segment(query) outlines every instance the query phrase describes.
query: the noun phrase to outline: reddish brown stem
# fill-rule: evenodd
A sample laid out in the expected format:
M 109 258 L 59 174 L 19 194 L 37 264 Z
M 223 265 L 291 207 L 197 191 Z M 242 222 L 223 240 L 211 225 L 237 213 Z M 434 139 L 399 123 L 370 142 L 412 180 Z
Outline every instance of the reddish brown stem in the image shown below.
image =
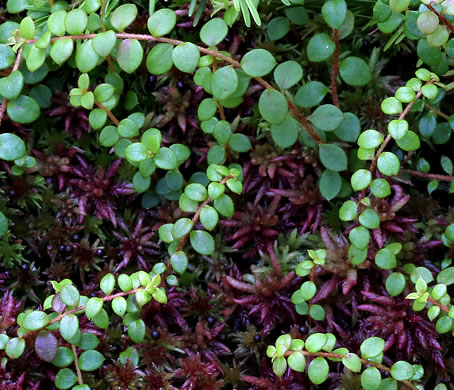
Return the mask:
M 454 176 L 451 176 L 443 175 L 426 173 L 418 171 L 412 170 L 404 169 L 400 171 L 411 175 L 420 177 L 433 180 L 445 181 L 450 182 L 454 180 Z
M 451 312 L 450 311 L 450 309 L 446 306 L 442 304 L 434 299 L 430 297 L 428 297 L 428 301 L 437 306 L 440 307 L 441 310 L 447 313 Z
M 106 112 L 108 116 L 116 126 L 118 126 L 120 122 L 110 110 L 101 103 L 99 102 L 95 102 L 95 103 L 98 107 Z
M 74 356 L 74 362 L 76 370 L 78 381 L 79 385 L 83 385 L 83 380 L 82 375 L 78 362 L 77 352 L 76 347 L 74 344 L 71 344 L 72 351 Z
M 337 89 L 337 80 L 339 69 L 339 30 L 333 28 L 332 34 L 335 45 L 335 50 L 332 57 L 331 83 L 331 90 L 332 100 L 334 104 L 340 109 L 340 105 L 339 100 Z
M 19 68 L 21 60 L 22 47 L 20 47 L 17 53 L 16 59 L 12 69 L 11 72 L 11 73 L 15 71 Z M 1 105 L 0 106 L 0 126 L 1 128 L 2 121 L 6 111 L 8 101 L 4 98 Z
M 430 4 L 428 4 L 425 6 L 438 16 L 439 20 L 441 20 L 453 33 L 454 31 L 454 27 L 446 18 L 443 14 L 441 14 L 432 6 L 433 2 Z
M 183 41 L 162 37 L 155 37 L 151 35 L 143 34 L 120 33 L 116 33 L 116 37 L 120 39 L 133 39 L 156 42 L 168 43 L 176 46 L 185 43 Z M 287 99 L 290 110 L 296 118 L 310 134 L 318 144 L 322 144 L 323 140 L 318 135 L 307 119 L 293 104 L 289 99 Z M 199 52 L 219 58 L 237 68 L 242 68 L 241 63 L 217 51 L 205 48 L 197 45 Z M 66 36 L 52 38 L 51 43 L 61 39 L 81 40 L 94 38 L 97 34 L 86 34 L 82 35 Z M 266 88 L 274 89 L 275 88 L 262 78 L 260 77 L 253 78 L 260 84 Z M 24 41 L 28 44 L 36 43 L 36 39 Z

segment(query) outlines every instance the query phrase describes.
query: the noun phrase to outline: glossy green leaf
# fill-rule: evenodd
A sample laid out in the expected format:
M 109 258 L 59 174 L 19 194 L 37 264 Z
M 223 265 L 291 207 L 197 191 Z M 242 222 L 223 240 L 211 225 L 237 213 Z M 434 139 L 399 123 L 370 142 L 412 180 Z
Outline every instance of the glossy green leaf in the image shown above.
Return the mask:
M 21 158 L 25 155 L 26 151 L 26 147 L 24 141 L 15 134 L 8 133 L 0 134 L 0 159 L 8 161 L 13 161 L 17 159 Z
M 134 39 L 124 39 L 118 47 L 117 54 L 116 58 L 121 69 L 128 73 L 133 73 L 141 65 L 143 57 L 143 48 L 141 44 L 138 40 Z
M 186 253 L 182 251 L 178 251 L 173 254 L 170 259 L 172 267 L 176 273 L 184 273 L 187 268 L 188 264 L 188 259 Z
M 318 107 L 312 114 L 309 118 L 310 122 L 315 126 L 320 129 L 324 131 L 333 131 L 340 126 L 344 119 L 344 114 L 335 106 L 330 104 L 326 104 Z
M 215 97 L 220 100 L 225 99 L 231 95 L 237 89 L 238 85 L 238 76 L 232 66 L 226 66 L 217 70 L 213 75 L 211 82 L 212 92 Z
M 246 74 L 252 77 L 262 77 L 268 74 L 273 70 L 276 65 L 276 61 L 270 52 L 266 50 L 262 49 L 255 49 L 250 51 L 242 58 L 241 63 L 242 68 Z
M 70 35 L 80 35 L 84 33 L 88 23 L 88 17 L 85 11 L 81 8 L 77 8 L 72 10 L 67 13 L 64 20 L 64 24 L 66 31 Z
M 148 71 L 153 74 L 158 75 L 163 74 L 167 72 L 172 68 L 173 64 L 172 51 L 173 53 L 173 45 L 165 43 L 159 43 L 152 48 L 147 57 L 146 64 Z
M 336 172 L 328 169 L 322 172 L 320 179 L 319 188 L 322 195 L 328 200 L 330 200 L 334 198 L 338 195 L 341 188 L 342 182 L 341 176 Z
M 290 30 L 290 23 L 287 17 L 280 16 L 270 20 L 267 25 L 267 32 L 268 38 L 272 41 L 278 40 L 284 37 Z
M 80 72 L 87 73 L 94 69 L 98 63 L 100 57 L 93 48 L 92 44 L 92 40 L 88 40 L 77 47 L 76 52 L 75 61 L 76 59 L 76 64 Z
M 362 86 L 368 84 L 371 80 L 371 73 L 369 67 L 366 62 L 362 59 L 358 57 L 348 57 L 340 62 L 339 67 L 339 72 L 341 77 L 343 81 L 349 85 L 354 86 Z
M 111 24 L 116 30 L 121 32 L 132 23 L 133 23 L 138 13 L 137 5 L 129 3 L 130 4 L 124 4 L 115 9 L 111 16 L 110 21 Z
M 262 116 L 265 120 L 272 124 L 280 124 L 286 119 L 288 111 L 288 104 L 286 99 L 280 92 L 270 89 L 266 89 L 261 95 L 259 101 L 259 109 Z
M 7 113 L 10 119 L 15 122 L 20 123 L 30 123 L 36 120 L 40 115 L 40 107 L 33 98 L 24 95 L 20 95 L 17 99 L 9 101 L 7 107 Z
M 60 368 L 66 367 L 72 364 L 74 360 L 74 355 L 70 348 L 66 347 L 59 347 L 56 352 L 56 354 L 52 362 L 53 365 Z
M 219 220 L 219 217 L 217 212 L 215 208 L 212 207 L 207 205 L 207 206 L 203 207 L 200 214 L 200 220 L 202 224 L 207 230 L 211 230 L 215 228 Z
M 103 307 L 103 300 L 97 297 L 93 297 L 88 300 L 88 301 L 85 306 L 85 312 L 86 316 L 90 319 L 97 315 Z
M 79 367 L 82 371 L 92 371 L 96 370 L 101 367 L 105 359 L 103 355 L 99 352 L 95 350 L 87 350 L 89 351 L 84 351 L 79 357 L 78 363 Z
M 50 56 L 54 62 L 60 65 L 66 61 L 70 57 L 73 52 L 74 48 L 74 43 L 72 39 L 67 38 L 61 39 L 54 42 L 51 47 L 50 52 Z
M 310 40 L 307 46 L 306 52 L 308 57 L 311 62 L 322 62 L 326 60 L 331 57 L 334 52 L 335 48 L 335 44 L 332 39 L 328 34 L 324 33 L 316 33 Z
M 322 83 L 318 81 L 310 81 L 299 88 L 295 97 L 295 103 L 299 106 L 304 108 L 308 108 L 316 106 L 321 102 L 329 91 L 329 88 Z
M 55 386 L 59 389 L 70 389 L 77 381 L 77 377 L 75 373 L 71 370 L 67 368 L 62 368 L 64 369 L 59 370 L 56 375 L 55 378 Z
M 376 390 L 379 388 L 381 380 L 381 375 L 379 370 L 375 367 L 371 366 L 371 367 L 366 368 L 361 375 L 361 385 L 363 386 L 364 390 Z
M 152 14 L 149 18 L 147 24 L 149 32 L 154 36 L 158 37 L 169 34 L 175 26 L 176 22 L 176 12 L 170 9 L 165 8 L 157 11 Z
M 4 45 L 5 44 L 0 44 L 0 70 L 6 69 L 13 65 L 15 61 L 16 57 L 16 55 L 10 46 Z
M 213 237 L 207 232 L 199 230 L 193 230 L 190 234 L 190 239 L 191 245 L 195 251 L 203 255 L 213 255 L 215 248 L 215 243 Z
M 114 31 L 110 30 L 105 32 L 99 33 L 92 39 L 92 45 L 94 50 L 99 56 L 103 57 L 107 57 L 112 51 L 115 45 L 116 41 L 116 36 Z
M 347 167 L 347 157 L 345 153 L 342 148 L 337 145 L 333 144 L 321 144 L 319 148 L 320 158 L 323 165 L 328 169 L 338 172 L 345 170 Z
M 79 324 L 78 317 L 74 314 L 66 314 L 60 321 L 60 328 L 59 326 L 61 336 L 67 341 L 71 340 L 77 333 L 79 329 Z
M 347 14 L 347 4 L 345 0 L 329 0 L 325 2 L 322 8 L 322 15 L 325 21 L 331 28 L 335 29 L 339 29 L 345 21 Z
M 127 307 L 127 302 L 125 298 L 123 297 L 117 297 L 112 300 L 112 309 L 116 315 L 123 317 L 126 313 Z
M 68 306 L 77 307 L 79 303 L 80 298 L 80 294 L 76 287 L 75 288 L 72 284 L 68 284 L 64 286 L 63 287 L 60 292 L 60 298 L 64 304 Z
M 200 58 L 200 54 L 197 46 L 190 42 L 186 42 L 175 47 L 172 52 L 172 56 L 173 62 L 177 68 L 181 71 L 185 73 L 193 73 L 197 67 Z
M 134 321 L 128 325 L 128 335 L 134 343 L 140 343 L 144 340 L 146 328 L 145 323 L 141 319 Z
M 33 311 L 25 315 L 24 319 L 22 321 L 22 327 L 29 331 L 35 331 L 44 328 L 49 322 L 49 318 L 47 314 L 42 311 Z
M 217 45 L 222 42 L 227 35 L 228 31 L 227 25 L 223 19 L 219 18 L 213 18 L 203 25 L 200 31 L 200 39 L 209 47 L 213 47 Z
M 310 380 L 313 384 L 318 385 L 326 381 L 327 377 L 328 379 L 329 367 L 327 361 L 322 357 L 317 357 L 312 360 L 308 367 L 308 375 Z

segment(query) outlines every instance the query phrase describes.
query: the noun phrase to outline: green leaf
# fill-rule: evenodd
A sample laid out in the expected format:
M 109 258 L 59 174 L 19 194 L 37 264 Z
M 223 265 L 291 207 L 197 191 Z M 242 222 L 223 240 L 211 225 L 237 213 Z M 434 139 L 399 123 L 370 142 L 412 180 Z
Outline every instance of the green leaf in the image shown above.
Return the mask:
M 211 230 L 215 228 L 219 220 L 219 217 L 217 212 L 216 209 L 208 205 L 207 205 L 202 208 L 200 215 L 200 220 L 202 224 L 207 230 Z
M 273 124 L 271 127 L 271 133 L 273 140 L 278 146 L 282 148 L 286 148 L 294 145 L 297 140 L 299 132 L 299 126 L 297 121 L 288 113 L 283 122 L 279 124 Z
M 97 336 L 91 333 L 85 332 L 86 333 L 82 333 L 79 341 L 77 345 L 77 346 L 83 350 L 88 350 L 97 348 L 100 342 Z
M 104 276 L 103 277 L 100 282 L 100 288 L 102 292 L 106 295 L 110 295 L 113 291 L 115 286 L 115 278 L 113 274 L 109 273 Z
M 249 139 L 246 135 L 237 133 L 232 135 L 228 142 L 232 150 L 239 153 L 244 152 L 245 152 L 251 149 L 252 147 L 251 143 Z
M 0 44 L 0 70 L 6 69 L 13 65 L 15 61 L 16 57 L 16 55 L 10 46 L 7 46 L 3 44 Z
M 7 113 L 10 119 L 15 122 L 23 124 L 26 123 L 30 123 L 36 120 L 40 115 L 40 107 L 33 98 L 24 95 L 20 95 L 18 99 L 12 100 L 8 102 L 7 109 Z
M 403 103 L 409 103 L 413 101 L 415 99 L 416 95 L 414 89 L 409 86 L 403 86 L 405 87 L 401 87 L 396 90 L 395 95 L 396 99 L 397 99 Z
M 74 360 L 74 355 L 70 348 L 64 347 L 59 347 L 57 350 L 55 357 L 52 361 L 51 363 L 55 366 L 61 368 L 66 367 L 72 364 Z
M 366 209 L 360 214 L 359 219 L 360 224 L 369 229 L 377 229 L 380 225 L 380 218 L 376 211 L 371 209 Z
M 442 156 L 440 161 L 443 169 L 448 175 L 452 175 L 453 171 L 453 164 L 450 158 L 446 156 Z
M 316 33 L 310 40 L 307 46 L 306 52 L 308 57 L 311 62 L 322 62 L 326 60 L 331 57 L 334 52 L 335 48 L 335 44 L 332 39 L 328 34 L 324 33 Z
M 364 249 L 368 247 L 370 240 L 370 235 L 369 230 L 362 226 L 359 226 L 352 229 L 349 234 L 349 239 L 352 244 L 359 249 Z
M 319 129 L 326 131 L 333 131 L 340 126 L 344 119 L 344 114 L 335 106 L 330 104 L 326 104 L 318 107 L 312 114 L 309 118 L 310 122 Z
M 263 118 L 267 121 L 272 124 L 280 124 L 286 119 L 288 111 L 288 104 L 286 99 L 280 92 L 270 89 L 266 89 L 261 95 L 259 101 L 259 110 Z
M 220 100 L 228 98 L 238 87 L 238 76 L 232 66 L 226 66 L 217 70 L 213 75 L 211 82 L 211 86 L 214 97 Z
M 276 375 L 280 377 L 281 376 L 284 374 L 287 368 L 287 362 L 285 358 L 281 356 L 274 359 L 273 364 L 273 371 Z
M 147 152 L 147 148 L 143 143 L 137 142 L 129 145 L 128 146 L 125 151 L 126 158 L 130 161 L 135 162 L 140 162 L 145 160 L 148 156 Z
M 60 10 L 53 13 L 51 13 L 47 21 L 47 27 L 49 31 L 53 34 L 57 36 L 61 36 L 65 35 L 66 30 L 65 27 L 65 18 L 67 14 L 68 13 L 64 10 Z
M 133 342 L 136 343 L 140 343 L 144 340 L 146 328 L 145 323 L 141 320 L 137 320 L 135 321 L 134 321 L 128 325 L 128 335 Z
M 182 251 L 178 251 L 173 254 L 170 259 L 172 267 L 176 273 L 184 273 L 187 268 L 188 264 L 188 259 L 186 253 Z
M 192 200 L 198 202 L 206 200 L 208 195 L 207 192 L 206 188 L 202 185 L 198 183 L 193 183 L 186 186 L 185 191 L 184 191 L 187 197 Z
M 172 236 L 177 240 L 183 237 L 189 233 L 192 229 L 194 224 L 193 223 L 190 219 L 186 218 L 181 218 L 177 220 L 173 226 L 172 231 Z
M 339 218 L 343 221 L 351 221 L 357 218 L 358 207 L 357 204 L 353 201 L 351 200 L 347 200 L 349 201 L 344 202 L 339 211 Z
M 26 154 L 26 149 L 24 141 L 20 138 L 14 134 L 8 133 L 0 134 L 0 159 L 8 161 L 13 161 L 21 158 Z
M 112 51 L 116 43 L 116 35 L 114 31 L 110 30 L 105 32 L 99 33 L 92 39 L 92 45 L 95 52 L 100 56 L 104 58 L 108 56 Z
M 118 277 L 118 284 L 120 288 L 123 292 L 127 292 L 133 289 L 133 284 L 131 279 L 130 276 L 129 276 L 125 274 L 120 274 Z
M 79 368 L 83 371 L 92 371 L 96 370 L 101 367 L 105 359 L 103 355 L 99 352 L 95 350 L 90 350 L 83 352 L 80 356 L 78 362 Z
M 107 118 L 107 114 L 104 110 L 100 109 L 95 109 L 90 112 L 89 117 L 89 122 L 93 129 L 97 130 L 101 128 L 105 125 Z
M 383 141 L 383 137 L 381 133 L 375 130 L 371 129 L 364 131 L 359 137 L 358 142 L 357 142 L 359 146 L 365 149 L 373 149 L 379 146 Z
M 12 359 L 16 359 L 20 357 L 23 353 L 25 349 L 25 340 L 22 338 L 15 337 L 15 338 L 10 339 L 7 344 L 5 350 L 6 355 Z
M 158 37 L 169 34 L 175 26 L 176 22 L 176 12 L 170 9 L 165 8 L 157 11 L 152 14 L 149 18 L 147 24 L 149 32 L 156 37 Z
M 368 187 L 372 179 L 372 174 L 369 170 L 365 169 L 359 169 L 352 175 L 351 180 L 351 184 L 354 191 L 359 191 L 364 189 Z
M 393 378 L 400 381 L 410 380 L 413 376 L 415 373 L 412 365 L 409 363 L 405 361 L 398 361 L 392 365 L 391 370 L 390 372 Z
M 408 122 L 405 120 L 394 120 L 388 123 L 388 130 L 391 135 L 395 140 L 399 140 L 403 138 L 407 132 L 408 130 Z
M 7 233 L 8 229 L 8 220 L 3 213 L 3 212 L 0 211 L 0 237 L 4 236 Z
M 398 272 L 392 272 L 387 278 L 385 284 L 387 292 L 392 296 L 397 296 L 401 294 L 404 289 L 406 285 L 406 281 L 405 277 L 402 273 Z
M 241 63 L 242 68 L 246 74 L 252 77 L 262 77 L 270 73 L 274 68 L 276 66 L 276 62 L 274 58 L 271 53 L 266 50 L 262 49 L 255 49 L 250 51 L 242 58 Z
M 323 347 L 327 341 L 327 337 L 326 334 L 322 333 L 314 333 L 307 338 L 305 343 L 307 351 L 314 353 L 321 351 Z
M 373 195 L 379 198 L 384 198 L 390 195 L 391 193 L 391 188 L 389 183 L 384 179 L 374 179 L 371 183 L 369 187 Z
M 395 256 L 389 249 L 383 248 L 378 251 L 375 257 L 375 262 L 378 267 L 382 269 L 386 269 L 387 270 L 395 268 L 397 265 L 396 257 Z
M 343 81 L 349 85 L 354 86 L 362 86 L 368 84 L 371 80 L 371 73 L 369 67 L 366 62 L 362 59 L 357 57 L 348 57 L 340 62 L 339 67 L 339 72 L 341 77 Z
M 239 195 L 241 195 L 243 188 L 242 184 L 240 181 L 233 179 L 228 179 L 226 183 L 228 188 L 233 192 Z
M 305 357 L 302 352 L 294 352 L 293 354 L 288 357 L 288 364 L 291 369 L 298 372 L 304 372 L 306 363 L 305 358 Z
M 337 172 L 345 170 L 347 167 L 347 157 L 345 153 L 342 148 L 337 145 L 333 144 L 321 144 L 319 148 L 320 158 L 321 162 L 326 168 Z
M 121 317 L 125 315 L 127 308 L 127 302 L 125 298 L 123 297 L 117 297 L 112 300 L 112 309 L 114 312 L 116 314 Z
M 402 113 L 403 110 L 401 102 L 394 97 L 389 97 L 385 99 L 384 99 L 381 105 L 381 108 L 384 113 L 388 115 L 398 114 Z
M 76 64 L 80 72 L 87 73 L 94 69 L 97 65 L 100 58 L 96 52 L 93 48 L 92 44 L 92 40 L 88 40 L 79 46 L 78 46 L 76 50 L 76 57 L 75 55 Z
M 64 369 L 59 370 L 56 375 L 55 378 L 55 386 L 59 389 L 70 389 L 77 381 L 77 377 L 75 373 L 71 370 L 67 368 L 62 368 Z
M 46 58 L 46 50 L 44 49 L 38 48 L 34 45 L 30 47 L 30 48 L 27 55 L 26 62 L 27 67 L 30 72 L 34 72 L 40 68 L 43 64 Z
M 420 148 L 420 140 L 417 134 L 412 131 L 408 131 L 405 135 L 404 137 L 397 141 L 398 146 L 402 149 L 406 151 L 414 151 Z
M 173 64 L 172 51 L 173 53 L 173 45 L 165 43 L 159 43 L 151 49 L 147 57 L 146 64 L 147 68 L 149 72 L 155 75 L 159 75 L 163 74 L 167 72 L 172 68 Z
M 77 8 L 67 13 L 65 17 L 64 22 L 65 28 L 69 36 L 70 35 L 80 35 L 84 33 L 88 23 L 88 17 L 86 13 L 83 9 Z
M 85 312 L 86 316 L 90 319 L 97 315 L 103 307 L 103 300 L 97 297 L 93 297 L 88 300 L 88 301 L 85 306 Z
M 193 230 L 190 234 L 190 241 L 192 246 L 195 251 L 203 255 L 213 255 L 215 248 L 215 243 L 213 237 L 207 232 L 199 230 Z
M 361 355 L 364 359 L 368 359 L 376 357 L 384 351 L 385 344 L 384 340 L 378 337 L 370 337 L 363 341 L 360 347 Z
M 185 73 L 193 73 L 197 67 L 200 58 L 200 54 L 197 46 L 190 42 L 186 42 L 177 46 L 173 49 L 172 56 L 173 62 L 177 68 L 181 71 Z
M 115 9 L 111 16 L 110 21 L 111 24 L 116 30 L 121 32 L 125 30 L 125 28 L 132 24 L 137 16 L 138 12 L 136 4 L 124 4 Z
M 308 375 L 310 380 L 313 384 L 318 385 L 326 381 L 327 377 L 328 379 L 329 367 L 327 361 L 322 357 L 317 357 L 312 360 L 308 367 Z
M 68 306 L 77 307 L 79 303 L 80 298 L 80 294 L 76 287 L 70 284 L 64 285 L 60 292 L 60 298 L 64 304 Z
M 208 195 L 212 200 L 216 200 L 222 196 L 224 194 L 225 190 L 225 185 L 218 183 L 210 183 L 208 187 Z
M 335 29 L 339 29 L 345 21 L 347 14 L 347 5 L 345 0 L 330 0 L 325 2 L 322 8 L 322 15 L 325 21 L 331 28 Z
M 63 39 L 60 39 L 54 42 L 51 47 L 50 52 L 50 56 L 54 62 L 60 65 L 64 63 L 72 55 L 74 48 L 74 40 L 67 38 Z
M 169 170 L 176 169 L 178 166 L 176 155 L 171 149 L 165 147 L 161 147 L 159 152 L 155 157 L 154 161 L 159 168 Z
M 228 31 L 228 27 L 224 20 L 220 18 L 214 18 L 204 24 L 200 31 L 200 39 L 209 47 L 213 47 L 217 45 L 222 42 L 227 35 Z
M 214 205 L 216 209 L 219 213 L 220 214 L 225 217 L 230 218 L 233 216 L 234 211 L 234 207 L 232 199 L 227 195 L 224 194 L 218 198 L 214 200 Z
M 49 318 L 47 314 L 42 311 L 33 311 L 27 314 L 26 314 L 22 322 L 21 326 L 27 330 L 30 331 L 35 331 L 45 327 L 49 322 Z
M 340 175 L 336 172 L 326 169 L 322 174 L 320 178 L 319 188 L 322 195 L 328 200 L 332 199 L 338 195 L 342 185 L 342 180 Z
M 386 152 L 382 152 L 379 157 L 377 163 L 377 167 L 380 172 L 384 175 L 388 176 L 397 175 L 400 170 L 400 162 L 398 158 L 394 153 Z
M 348 353 L 342 360 L 342 362 L 346 368 L 350 369 L 353 372 L 360 372 L 361 370 L 361 363 L 360 359 L 357 354 L 352 353 Z
M 308 108 L 316 106 L 321 102 L 329 91 L 329 88 L 325 86 L 325 85 L 318 81 L 310 81 L 299 88 L 296 94 L 295 99 L 295 103 L 299 106 L 304 108 Z
M 60 321 L 60 326 L 59 328 L 61 336 L 67 341 L 71 340 L 77 333 L 79 329 L 79 322 L 77 316 L 74 314 L 66 314 Z
M 290 23 L 287 17 L 280 16 L 270 20 L 267 25 L 267 32 L 268 38 L 272 41 L 280 39 L 284 37 L 290 30 Z
M 365 390 L 376 390 L 379 388 L 381 380 L 381 375 L 379 371 L 376 367 L 369 367 L 365 369 L 361 375 L 361 384 L 364 389 Z
M 136 39 L 124 39 L 118 47 L 116 59 L 121 69 L 130 74 L 134 72 L 141 65 L 143 58 L 143 49 L 141 43 Z
M 437 282 L 440 283 L 444 284 L 448 286 L 452 284 L 454 284 L 454 267 L 448 267 L 441 271 L 437 276 Z
M 293 61 L 287 61 L 278 65 L 275 69 L 273 74 L 276 82 L 281 90 L 288 89 L 297 84 L 302 78 L 303 74 L 303 70 L 301 66 L 297 62 Z

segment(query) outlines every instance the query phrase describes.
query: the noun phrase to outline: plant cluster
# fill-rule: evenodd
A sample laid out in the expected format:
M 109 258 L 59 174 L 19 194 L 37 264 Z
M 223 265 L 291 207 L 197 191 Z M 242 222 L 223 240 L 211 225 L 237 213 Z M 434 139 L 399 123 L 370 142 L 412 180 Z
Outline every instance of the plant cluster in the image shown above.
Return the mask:
M 180 389 L 185 390 L 232 389 L 451 389 L 453 380 L 454 292 L 454 214 L 451 204 L 454 184 L 451 150 L 454 116 L 450 113 L 454 51 L 454 3 L 450 0 L 282 0 L 186 1 L 162 4 L 154 0 L 85 0 L 81 1 L 7 0 L 0 12 L 0 390 L 41 389 Z

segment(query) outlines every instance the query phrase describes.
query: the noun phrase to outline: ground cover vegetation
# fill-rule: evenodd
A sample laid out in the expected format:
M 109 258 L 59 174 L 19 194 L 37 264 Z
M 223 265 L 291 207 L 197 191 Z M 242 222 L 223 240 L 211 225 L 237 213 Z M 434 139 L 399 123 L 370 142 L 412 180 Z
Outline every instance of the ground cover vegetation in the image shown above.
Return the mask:
M 454 365 L 454 271 L 453 146 L 454 1 L 450 0 L 257 0 L 160 2 L 153 0 L 6 0 L 0 6 L 0 390 L 72 389 L 77 390 L 175 389 L 190 390 L 243 389 L 346 389 L 350 390 L 453 389 Z

